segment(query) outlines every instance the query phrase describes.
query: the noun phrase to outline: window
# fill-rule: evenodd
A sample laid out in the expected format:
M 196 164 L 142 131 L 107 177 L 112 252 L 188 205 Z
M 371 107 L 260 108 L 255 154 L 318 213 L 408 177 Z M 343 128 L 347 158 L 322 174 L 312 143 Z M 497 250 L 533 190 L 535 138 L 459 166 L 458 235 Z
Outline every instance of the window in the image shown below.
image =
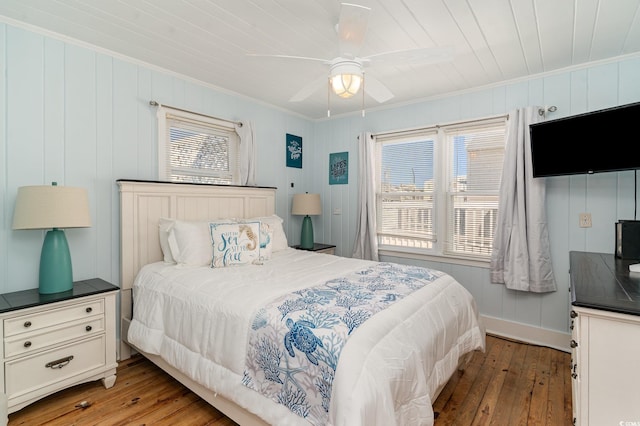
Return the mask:
M 387 133 L 376 136 L 377 211 L 378 241 L 380 249 L 424 253 L 468 258 L 489 259 L 496 225 L 500 182 L 504 153 L 506 124 L 505 117 L 470 122 L 431 127 L 417 130 Z
M 160 107 L 158 111 L 159 133 L 159 179 L 177 182 L 187 182 L 217 184 L 237 184 L 239 180 L 238 173 L 238 150 L 239 138 L 232 123 L 210 117 L 166 107 Z

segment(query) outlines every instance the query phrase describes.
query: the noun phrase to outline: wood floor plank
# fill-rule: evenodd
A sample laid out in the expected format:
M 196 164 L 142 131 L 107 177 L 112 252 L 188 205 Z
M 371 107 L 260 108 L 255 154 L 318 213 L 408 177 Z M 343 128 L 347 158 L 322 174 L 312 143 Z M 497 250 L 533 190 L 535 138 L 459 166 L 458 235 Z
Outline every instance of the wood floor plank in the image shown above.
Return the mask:
M 536 371 L 535 382 L 532 395 L 527 425 L 542 426 L 546 425 L 549 390 L 551 363 L 551 351 L 545 350 L 540 350 Z
M 471 420 L 472 426 L 482 426 L 489 425 L 496 410 L 498 405 L 498 398 L 500 394 L 510 368 L 516 345 L 512 342 L 506 340 L 501 349 L 500 356 L 494 370 L 491 374 L 492 378 L 488 382 L 485 392 L 479 405 L 479 409 L 475 416 Z
M 571 398 L 570 355 L 564 352 L 487 335 L 486 352 L 474 352 L 471 360 L 462 371 L 456 371 L 434 403 L 435 426 L 493 425 L 497 426 L 528 425 L 571 426 L 572 413 Z M 166 426 L 182 425 L 195 426 L 239 426 L 143 357 L 135 356 L 118 364 L 116 385 L 106 390 L 99 381 L 78 385 L 45 398 L 9 415 L 9 426 L 25 425 L 32 426 Z
M 527 426 L 532 395 L 535 384 L 536 371 L 538 359 L 541 348 L 537 346 L 528 345 L 524 363 L 519 380 L 520 385 L 511 406 L 511 413 L 509 417 L 511 424 L 515 426 Z
M 511 408 L 514 404 L 514 401 L 520 387 L 520 381 L 527 351 L 527 345 L 516 343 L 509 367 L 500 393 L 497 398 L 498 403 L 495 408 L 494 413 L 491 419 L 490 425 L 495 426 L 505 425 L 509 424 L 511 413 Z

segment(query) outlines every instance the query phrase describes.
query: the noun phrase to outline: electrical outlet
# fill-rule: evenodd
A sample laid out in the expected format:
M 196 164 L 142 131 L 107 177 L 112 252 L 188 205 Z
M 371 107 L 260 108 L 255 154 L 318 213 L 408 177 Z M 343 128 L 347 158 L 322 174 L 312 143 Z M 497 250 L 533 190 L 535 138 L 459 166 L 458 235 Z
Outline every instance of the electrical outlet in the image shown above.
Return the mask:
M 579 216 L 579 227 L 584 228 L 588 228 L 592 226 L 592 221 L 591 214 L 589 213 L 581 213 Z

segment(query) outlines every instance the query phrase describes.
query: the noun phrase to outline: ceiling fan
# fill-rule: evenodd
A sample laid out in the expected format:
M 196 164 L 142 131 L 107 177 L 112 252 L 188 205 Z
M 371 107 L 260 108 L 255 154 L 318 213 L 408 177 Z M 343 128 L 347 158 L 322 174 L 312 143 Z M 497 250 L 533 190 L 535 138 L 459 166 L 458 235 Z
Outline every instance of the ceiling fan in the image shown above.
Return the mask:
M 365 56 L 358 56 L 365 40 L 371 8 L 357 4 L 341 3 L 340 15 L 336 27 L 339 45 L 339 55 L 332 59 L 284 55 L 248 54 L 252 56 L 260 56 L 317 61 L 329 67 L 328 85 L 330 90 L 343 98 L 351 98 L 363 87 L 363 103 L 365 93 L 379 103 L 383 103 L 394 97 L 392 92 L 379 80 L 369 73 L 364 72 L 365 67 L 372 67 L 379 63 L 432 63 L 450 60 L 452 56 L 452 49 L 448 47 L 442 48 L 428 48 L 406 49 Z M 325 75 L 306 85 L 290 98 L 290 102 L 299 102 L 307 98 L 327 84 L 327 76 Z

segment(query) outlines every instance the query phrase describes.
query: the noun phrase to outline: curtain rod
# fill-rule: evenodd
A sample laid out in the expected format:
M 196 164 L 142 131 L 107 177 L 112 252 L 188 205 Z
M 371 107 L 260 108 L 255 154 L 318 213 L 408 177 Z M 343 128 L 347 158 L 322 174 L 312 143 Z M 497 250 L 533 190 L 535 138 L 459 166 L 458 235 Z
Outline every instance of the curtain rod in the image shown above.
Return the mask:
M 505 114 L 494 116 L 481 118 L 462 121 L 456 122 L 451 122 L 448 124 L 437 124 L 429 126 L 408 129 L 396 131 L 390 131 L 377 133 L 371 135 L 376 137 L 399 133 L 420 131 L 452 125 L 467 124 L 475 122 L 484 121 L 490 119 L 505 118 L 509 119 L 509 114 Z M 551 106 L 547 107 L 538 109 L 538 115 L 545 115 L 546 112 L 555 112 L 558 108 L 555 106 Z
M 406 133 L 415 132 L 454 125 L 466 124 L 483 121 L 494 119 L 504 118 L 508 118 L 510 116 L 507 114 L 499 115 L 481 118 L 459 121 L 451 122 L 447 124 L 435 124 L 427 126 L 422 127 L 412 128 L 401 130 L 389 131 L 372 134 L 372 136 L 376 136 L 376 137 L 389 135 Z
M 184 112 L 197 115 L 204 117 L 210 118 L 238 125 L 238 126 L 242 127 L 242 122 L 235 121 L 221 118 L 208 115 L 187 110 L 167 105 L 160 104 L 159 102 L 152 100 L 148 102 L 152 106 L 156 106 L 160 107 L 165 106 L 165 107 Z

